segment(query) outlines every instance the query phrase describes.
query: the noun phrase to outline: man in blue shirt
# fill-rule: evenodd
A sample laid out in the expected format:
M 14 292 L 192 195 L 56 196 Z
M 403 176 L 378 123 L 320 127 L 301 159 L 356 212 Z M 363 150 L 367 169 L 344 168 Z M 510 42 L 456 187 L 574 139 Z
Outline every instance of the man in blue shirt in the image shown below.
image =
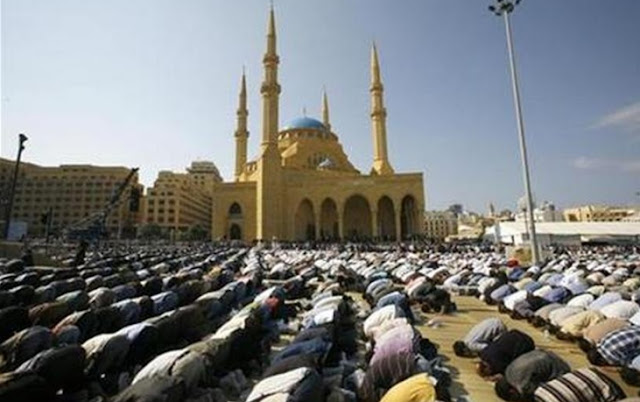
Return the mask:
M 612 332 L 608 334 L 592 349 L 587 352 L 587 356 L 591 364 L 598 365 L 602 365 L 625 366 L 629 365 L 636 356 L 640 355 L 640 327 L 632 325 Z

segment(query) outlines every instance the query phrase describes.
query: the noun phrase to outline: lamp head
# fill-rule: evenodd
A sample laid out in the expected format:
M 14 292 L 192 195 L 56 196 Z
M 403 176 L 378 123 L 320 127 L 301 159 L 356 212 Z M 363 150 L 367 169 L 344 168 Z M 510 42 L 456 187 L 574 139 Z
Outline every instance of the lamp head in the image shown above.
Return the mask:
M 495 5 L 489 6 L 489 10 L 495 14 L 499 16 L 506 12 L 507 13 L 512 13 L 515 8 L 515 6 L 519 4 L 522 0 L 495 0 Z

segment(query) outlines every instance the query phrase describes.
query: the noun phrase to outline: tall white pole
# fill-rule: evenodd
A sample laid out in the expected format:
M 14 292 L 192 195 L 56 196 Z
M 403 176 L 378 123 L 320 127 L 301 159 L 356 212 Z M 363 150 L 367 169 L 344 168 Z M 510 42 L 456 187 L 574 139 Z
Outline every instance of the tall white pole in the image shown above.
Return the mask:
M 529 229 L 532 254 L 532 263 L 537 265 L 540 261 L 539 251 L 536 233 L 533 209 L 533 203 L 526 145 L 520 99 L 519 89 L 517 76 L 509 15 L 510 13 L 505 11 L 503 13 L 505 21 L 506 32 L 512 83 L 513 92 L 518 129 L 523 176 L 527 202 L 527 209 L 526 214 L 528 218 Z

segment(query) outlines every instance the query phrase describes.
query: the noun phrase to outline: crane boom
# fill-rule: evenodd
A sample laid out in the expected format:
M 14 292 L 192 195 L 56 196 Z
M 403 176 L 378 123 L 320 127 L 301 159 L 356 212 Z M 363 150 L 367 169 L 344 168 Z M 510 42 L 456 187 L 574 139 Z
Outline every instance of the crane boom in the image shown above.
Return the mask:
M 106 237 L 107 233 L 106 223 L 108 218 L 113 210 L 119 202 L 122 195 L 136 173 L 138 172 L 139 168 L 132 168 L 125 179 L 117 187 L 112 194 L 109 200 L 102 210 L 72 224 L 64 229 L 67 238 L 71 240 L 93 240 Z

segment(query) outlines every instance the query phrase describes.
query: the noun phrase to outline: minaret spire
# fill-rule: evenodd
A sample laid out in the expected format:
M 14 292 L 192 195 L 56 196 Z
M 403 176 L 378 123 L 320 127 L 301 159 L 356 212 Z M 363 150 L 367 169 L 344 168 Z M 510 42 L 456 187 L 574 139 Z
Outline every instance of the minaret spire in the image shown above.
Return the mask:
M 239 97 L 239 106 L 238 111 L 247 109 L 247 100 L 246 79 L 246 75 L 244 65 L 243 67 L 241 81 L 241 87 Z
M 275 19 L 273 3 L 271 3 L 268 26 L 267 39 L 267 54 L 275 56 L 276 54 L 276 38 Z
M 241 86 L 239 96 L 239 102 L 237 112 L 237 124 L 235 133 L 236 149 L 236 159 L 234 176 L 236 181 L 239 181 L 247 161 L 247 141 L 249 134 L 247 127 L 247 118 L 248 114 L 247 105 L 246 75 L 245 75 L 244 66 L 241 81 Z
M 374 151 L 374 159 L 372 169 L 372 174 L 385 175 L 389 175 L 395 173 L 388 160 L 386 133 L 386 108 L 384 107 L 383 92 L 383 86 L 381 78 L 377 49 L 374 41 L 372 46 L 371 59 L 371 84 L 370 88 L 371 100 L 371 112 L 372 128 Z
M 331 132 L 330 118 L 329 107 L 327 93 L 326 88 L 324 88 L 323 92 L 322 113 L 323 123 L 329 132 L 330 130 Z
M 275 17 L 274 12 L 273 5 L 271 5 L 269 16 L 267 32 L 267 48 L 263 58 L 264 76 L 261 88 L 263 111 L 263 132 L 261 144 L 263 151 L 270 144 L 276 146 L 277 144 L 278 118 L 279 96 L 281 89 L 277 79 L 278 77 L 278 70 L 279 58 L 277 54 Z
M 371 64 L 371 85 L 382 85 L 380 71 L 378 56 L 377 49 L 375 42 L 372 43 Z

